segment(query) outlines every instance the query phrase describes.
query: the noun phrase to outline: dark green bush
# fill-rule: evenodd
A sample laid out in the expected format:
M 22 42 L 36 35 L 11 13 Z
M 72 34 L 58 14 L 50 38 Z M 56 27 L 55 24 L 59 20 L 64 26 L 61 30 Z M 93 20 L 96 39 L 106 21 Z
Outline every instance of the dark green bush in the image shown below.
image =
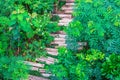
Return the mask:
M 73 12 L 74 18 L 74 19 L 72 23 L 71 23 L 66 31 L 68 35 L 69 38 L 67 39 L 72 39 L 77 41 L 75 42 L 85 42 L 85 40 L 88 44 L 88 48 L 92 48 L 100 50 L 103 52 L 108 53 L 120 53 L 120 34 L 120 1 L 118 0 L 80 0 L 76 0 L 74 14 Z M 73 44 L 75 43 L 68 42 L 68 44 Z M 69 47 L 71 47 L 70 45 Z
M 59 30 L 61 29 L 58 27 L 57 20 L 56 22 L 51 20 L 52 16 L 52 14 L 51 14 L 54 10 L 54 4 L 57 3 L 58 5 L 58 0 L 3 0 L 1 1 L 0 2 L 0 43 L 0 76 L 5 80 L 11 79 L 14 80 L 18 80 L 26 78 L 28 73 L 27 72 L 28 67 L 24 64 L 23 65 L 23 60 L 19 59 L 19 56 L 21 56 L 25 58 L 25 60 L 33 60 L 37 57 L 39 57 L 46 54 L 46 50 L 45 49 L 53 39 L 53 38 L 50 34 Z M 16 56 L 17 57 L 12 57 L 12 56 Z M 8 56 L 10 57 L 7 57 Z
M 108 79 L 115 80 L 119 80 L 120 78 L 120 73 L 119 75 L 120 71 L 120 55 L 114 54 L 112 54 L 108 57 L 106 57 L 106 61 L 102 64 L 102 69 L 101 70 L 103 75 Z
M 0 79 L 7 80 L 11 79 L 9 80 L 13 79 L 11 80 L 19 80 L 28 78 L 28 70 L 30 69 L 28 65 L 27 67 L 23 62 L 23 61 L 22 57 L 9 57 L 5 56 L 3 57 L 4 56 L 0 57 Z
M 103 78 L 101 72 L 102 63 L 104 59 L 105 55 L 104 57 L 104 53 L 103 53 L 98 50 L 93 50 L 95 49 L 88 50 L 86 53 L 86 51 L 78 53 L 73 53 L 65 48 L 61 47 L 63 48 L 60 48 L 58 52 L 59 52 L 58 57 L 58 62 L 57 62 L 49 67 L 48 66 L 49 71 L 51 71 L 53 75 L 51 78 L 51 80 L 103 80 Z
M 66 38 L 68 47 L 67 45 L 68 50 L 71 50 L 74 54 L 74 52 L 77 53 L 79 47 L 78 42 L 85 42 L 88 44 L 84 48 L 79 55 L 80 56 L 82 55 L 83 58 L 86 58 L 82 60 L 88 63 L 84 65 L 88 65 L 86 71 L 87 69 L 89 74 L 88 77 L 89 79 L 87 80 L 118 80 L 120 79 L 119 70 L 120 70 L 119 65 L 120 65 L 119 61 L 120 45 L 120 22 L 120 1 L 118 0 L 75 0 L 75 5 L 73 14 L 74 16 L 73 20 L 69 25 L 66 30 L 68 37 Z M 78 70 L 80 70 L 83 68 L 79 67 L 78 66 Z M 80 77 L 81 80 L 82 80 L 81 78 L 83 77 Z M 77 59 L 74 60 L 77 61 Z M 105 58 L 106 60 L 103 59 Z M 85 80 L 87 79 L 82 79 Z
M 15 55 L 21 55 L 26 56 L 28 55 L 32 57 L 31 59 L 35 58 L 37 56 L 45 55 L 45 47 L 48 46 L 51 41 L 53 41 L 53 37 L 50 34 L 59 30 L 61 29 L 58 26 L 57 22 L 53 21 L 51 21 L 52 16 L 51 13 L 53 12 L 54 8 L 54 4 L 59 2 L 56 0 L 33 0 L 35 1 L 27 0 L 8 0 L 6 1 L 4 0 L 0 2 L 0 8 L 1 6 L 0 15 L 0 51 L 0 55 L 10 55 L 8 56 Z M 6 54 L 3 54 L 4 53 Z M 29 58 L 30 60 L 30 57 Z

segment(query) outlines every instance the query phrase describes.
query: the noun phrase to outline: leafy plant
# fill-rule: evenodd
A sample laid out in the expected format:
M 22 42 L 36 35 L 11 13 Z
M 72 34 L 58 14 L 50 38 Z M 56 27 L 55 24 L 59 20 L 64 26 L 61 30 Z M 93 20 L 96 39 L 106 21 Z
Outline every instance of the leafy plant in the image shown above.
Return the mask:
M 24 79 L 28 78 L 28 74 L 29 66 L 26 66 L 23 62 L 23 61 L 22 57 L 9 57 L 5 56 L 3 57 L 4 56 L 0 57 L 0 63 L 1 61 L 0 68 L 0 79 L 4 78 L 2 79 L 6 80 L 10 79 L 14 80 L 17 80 Z
M 108 79 L 115 80 L 116 80 L 120 79 L 119 75 L 120 77 L 119 71 L 120 73 L 120 55 L 116 54 L 111 54 L 110 56 L 106 57 L 106 61 L 102 64 L 102 70 L 101 68 L 102 74 L 103 75 Z
M 61 47 L 58 51 L 59 53 L 57 59 L 58 57 L 58 61 L 54 64 L 51 65 L 47 67 L 48 70 L 52 72 L 53 75 L 51 79 L 54 80 L 80 80 L 80 79 L 83 80 L 102 80 L 103 78 L 101 74 L 102 61 L 104 60 L 104 53 L 103 53 L 98 50 L 93 49 L 86 51 L 82 52 L 82 51 L 79 53 L 74 53 L 70 51 L 63 47 Z
M 1 61 L 0 68 L 0 77 L 1 77 L 6 80 L 7 79 L 18 80 L 26 78 L 28 73 L 27 74 L 28 67 L 23 63 L 23 59 L 22 61 L 19 56 L 21 56 L 25 58 L 25 60 L 35 60 L 36 57 L 44 56 L 46 53 L 46 52 L 45 48 L 48 47 L 51 42 L 52 40 L 53 42 L 53 38 L 50 34 L 54 32 L 59 31 L 60 29 L 57 23 L 57 21 L 52 21 L 52 17 L 51 13 L 53 12 L 55 3 L 58 3 L 58 0 L 17 0 L 4 0 L 0 2 L 0 9 L 1 7 L 0 14 L 0 63 Z M 17 57 L 12 57 L 15 56 Z
M 120 9 L 119 11 L 120 4 L 119 6 L 120 1 L 116 0 L 96 0 L 98 1 L 94 0 L 76 0 L 75 3 L 75 7 L 73 15 L 74 15 L 74 19 L 67 29 L 66 31 L 68 35 L 69 38 L 67 39 L 75 39 L 77 43 L 78 42 L 85 42 L 85 40 L 88 44 L 88 48 L 92 48 L 100 50 L 103 52 L 108 53 L 114 53 L 119 54 L 120 50 L 119 44 L 118 44 L 120 41 L 120 35 L 119 37 L 120 31 L 120 24 L 119 26 L 120 20 Z M 72 43 L 70 42 L 68 42 L 68 45 Z M 77 25 L 76 27 L 73 25 Z M 75 27 L 74 29 L 71 27 Z M 75 43 L 74 47 L 76 45 Z M 70 45 L 69 47 L 71 47 Z
M 3 55 L 10 55 L 8 56 L 17 55 L 22 55 L 30 59 L 36 58 L 38 56 L 45 55 L 45 47 L 48 46 L 49 46 L 50 42 L 53 41 L 53 37 L 50 34 L 54 32 L 59 31 L 60 29 L 58 26 L 57 22 L 51 20 L 52 17 L 51 12 L 53 12 L 54 8 L 54 3 L 56 3 L 59 1 L 55 0 L 35 0 L 31 2 L 31 0 L 20 0 L 22 1 L 14 0 L 8 0 L 6 1 L 1 1 L 0 6 L 2 8 L 0 12 L 0 49 L 0 54 Z M 4 53 L 6 54 L 3 54 Z

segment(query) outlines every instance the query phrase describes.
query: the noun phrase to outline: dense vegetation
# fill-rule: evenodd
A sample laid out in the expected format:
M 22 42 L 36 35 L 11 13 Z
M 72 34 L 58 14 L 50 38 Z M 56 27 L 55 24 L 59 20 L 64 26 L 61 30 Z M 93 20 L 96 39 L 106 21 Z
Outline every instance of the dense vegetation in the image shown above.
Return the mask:
M 81 42 L 86 41 L 88 44 L 88 48 L 92 48 L 100 50 L 103 52 L 107 53 L 105 54 L 114 53 L 119 54 L 120 52 L 120 44 L 119 46 L 120 38 L 120 8 L 120 1 L 118 0 L 85 0 L 76 0 L 76 6 L 74 14 L 75 17 L 73 22 L 70 24 L 68 30 L 67 28 L 68 37 L 76 40 L 76 42 Z
M 54 1 L 35 0 L 31 2 L 30 0 L 24 0 L 20 1 L 16 0 L 10 0 L 8 1 L 2 1 L 0 5 L 0 8 L 1 6 L 3 10 L 1 10 L 0 15 L 0 23 L 1 27 L 0 31 L 1 35 L 0 33 L 1 38 L 0 43 L 1 46 L 0 47 L 1 51 L 0 52 L 1 55 L 28 55 L 36 57 L 36 55 L 41 55 L 45 53 L 44 51 L 44 47 L 52 41 L 53 39 L 50 35 L 51 32 L 54 32 L 58 30 L 57 23 L 53 22 L 50 20 L 51 16 L 50 12 L 52 12 L 53 11 Z
M 27 77 L 28 71 L 29 68 L 25 65 L 24 66 L 23 60 L 30 60 L 34 61 L 35 58 L 46 54 L 45 47 L 48 46 L 49 46 L 49 44 L 53 39 L 52 35 L 51 37 L 50 34 L 50 33 L 58 31 L 60 29 L 57 24 L 57 20 L 56 22 L 52 20 L 52 15 L 50 14 L 54 12 L 54 4 L 55 4 L 59 5 L 59 9 L 62 5 L 58 0 L 3 0 L 1 1 L 0 2 L 0 78 L 2 78 L 6 80 L 10 79 L 15 80 L 19 80 Z M 25 59 L 20 59 L 23 58 Z M 19 57 L 20 56 L 22 57 Z
M 53 80 L 120 80 L 120 34 L 120 1 L 118 0 L 75 0 L 75 6 L 73 14 L 74 17 L 72 22 L 69 25 L 66 30 L 66 32 L 68 36 L 66 37 L 67 41 L 66 42 L 68 46 L 66 47 L 68 48 L 63 48 L 63 47 L 59 49 L 58 62 L 54 63 L 56 64 L 51 65 L 49 70 L 54 74 L 51 78 Z M 79 51 L 78 48 L 82 46 L 77 43 L 79 42 L 86 42 L 87 44 L 84 48 L 83 46 L 83 50 Z
M 120 24 L 120 1 L 118 0 L 75 0 L 75 7 L 73 15 L 74 17 L 73 21 L 70 23 L 66 30 L 65 30 L 68 36 L 66 37 L 67 48 L 61 47 L 58 51 L 59 53 L 57 59 L 58 57 L 58 62 L 52 65 L 48 66 L 49 70 L 53 75 L 50 80 L 120 80 Z M 54 6 L 53 6 L 55 3 L 60 6 L 57 8 L 59 8 L 65 3 L 59 3 L 58 0 L 2 0 L 0 3 L 0 79 L 7 80 L 18 80 L 27 78 L 28 76 L 29 69 L 30 67 L 24 64 L 23 61 L 26 60 L 34 61 L 35 58 L 46 54 L 45 47 L 49 46 L 49 44 L 53 39 L 53 37 L 49 35 L 51 34 L 50 33 L 60 30 L 58 26 L 56 20 L 56 16 L 54 19 L 50 13 L 54 12 Z M 80 42 L 85 42 L 88 44 L 82 49 L 84 50 L 79 51 L 78 48 L 82 46 L 77 43 Z

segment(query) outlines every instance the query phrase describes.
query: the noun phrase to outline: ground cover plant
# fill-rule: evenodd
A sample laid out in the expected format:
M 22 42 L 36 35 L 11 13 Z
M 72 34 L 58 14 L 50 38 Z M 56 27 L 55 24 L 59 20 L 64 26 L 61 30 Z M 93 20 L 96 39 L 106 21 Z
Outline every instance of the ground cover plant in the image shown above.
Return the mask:
M 68 26 L 65 30 L 67 34 L 66 40 L 67 46 L 68 44 L 67 48 L 61 48 L 59 49 L 58 60 L 59 61 L 52 65 L 51 66 L 49 70 L 52 72 L 53 76 L 50 78 L 53 80 L 119 80 L 120 78 L 120 44 L 119 46 L 120 38 L 120 1 L 118 0 L 75 0 L 75 5 L 73 15 L 74 16 L 73 20 Z M 78 44 L 80 42 L 85 42 L 88 44 L 84 47 L 83 46 Z M 83 49 L 84 50 L 79 51 L 78 48 L 81 47 L 83 47 Z

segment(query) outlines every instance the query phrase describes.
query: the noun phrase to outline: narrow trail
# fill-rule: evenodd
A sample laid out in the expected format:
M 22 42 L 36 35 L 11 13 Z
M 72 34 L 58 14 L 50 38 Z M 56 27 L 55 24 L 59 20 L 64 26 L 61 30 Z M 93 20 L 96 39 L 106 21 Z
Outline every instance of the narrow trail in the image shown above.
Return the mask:
M 52 74 L 46 72 L 44 68 L 45 64 L 54 64 L 54 63 L 57 59 L 53 57 L 58 55 L 58 52 L 57 47 L 64 46 L 66 46 L 66 40 L 65 42 L 66 33 L 62 31 L 60 31 L 52 34 L 50 34 L 54 37 L 54 41 L 50 44 L 53 45 L 54 45 L 54 47 L 50 47 L 46 48 L 46 50 L 48 54 L 48 56 L 46 57 L 41 57 L 36 59 L 36 62 L 25 62 L 31 65 L 32 66 L 32 70 L 37 71 L 39 71 L 41 75 L 42 76 L 44 77 L 39 77 L 31 75 L 29 76 L 29 80 L 50 80 L 46 78 L 48 77 Z M 59 21 L 58 25 L 61 26 L 67 26 L 69 23 L 70 22 L 72 21 L 72 13 L 74 4 L 74 0 L 66 0 L 66 4 L 64 5 L 60 11 L 56 11 L 53 15 L 58 15 L 61 19 Z

